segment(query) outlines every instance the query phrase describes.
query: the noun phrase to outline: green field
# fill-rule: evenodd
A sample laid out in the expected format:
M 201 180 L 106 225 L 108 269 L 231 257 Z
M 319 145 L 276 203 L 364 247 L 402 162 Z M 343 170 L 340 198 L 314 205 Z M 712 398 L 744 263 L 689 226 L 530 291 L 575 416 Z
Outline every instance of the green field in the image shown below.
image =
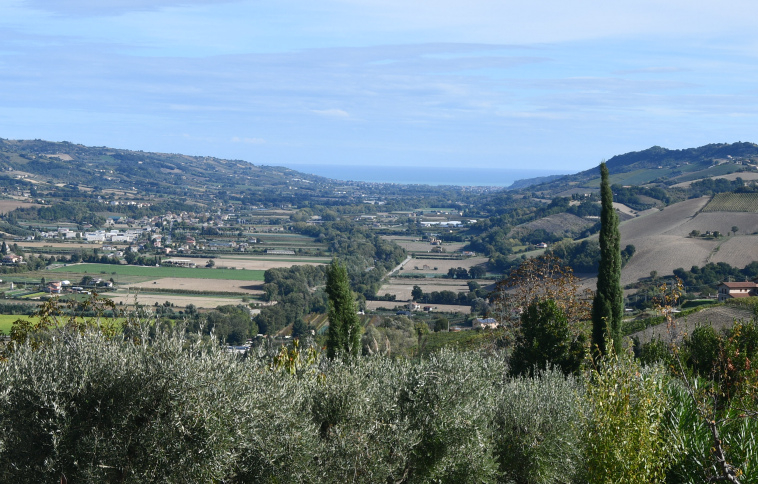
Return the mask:
M 5 334 L 9 334 L 12 326 L 13 322 L 19 319 L 23 319 L 35 321 L 39 318 L 30 316 L 20 315 L 0 315 L 0 333 Z
M 711 201 L 701 210 L 704 212 L 716 212 L 720 211 L 727 212 L 739 212 L 758 213 L 758 194 L 754 193 L 720 193 L 715 195 Z
M 127 276 L 139 276 L 154 279 L 171 277 L 176 278 L 188 278 L 257 281 L 264 281 L 264 270 L 241 270 L 216 268 L 212 269 L 208 268 L 159 267 L 106 264 L 89 264 L 85 263 L 56 268 L 48 272 L 67 274 L 84 274 L 96 276 L 100 274 L 109 276 L 113 274 Z
M 28 321 L 37 322 L 39 321 L 39 317 L 34 316 L 20 315 L 12 315 L 0 314 L 0 334 L 9 334 L 11 330 L 13 322 L 20 319 L 23 319 Z M 116 318 L 117 324 L 123 324 L 124 318 Z

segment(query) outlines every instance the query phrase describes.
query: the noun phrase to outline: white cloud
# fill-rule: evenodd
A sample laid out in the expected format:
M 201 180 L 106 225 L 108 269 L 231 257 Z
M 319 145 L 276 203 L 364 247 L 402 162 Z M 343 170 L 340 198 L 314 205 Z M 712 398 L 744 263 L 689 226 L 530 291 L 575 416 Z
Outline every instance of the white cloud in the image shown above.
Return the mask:
M 325 116 L 331 117 L 346 118 L 350 117 L 349 113 L 343 110 L 332 108 L 334 109 L 316 110 L 312 110 L 314 113 Z

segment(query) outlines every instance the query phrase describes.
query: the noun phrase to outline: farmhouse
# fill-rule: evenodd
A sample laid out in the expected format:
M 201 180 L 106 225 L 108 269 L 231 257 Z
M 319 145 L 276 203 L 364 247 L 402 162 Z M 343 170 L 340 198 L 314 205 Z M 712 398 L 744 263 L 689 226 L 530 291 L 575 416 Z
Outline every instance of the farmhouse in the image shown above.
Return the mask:
M 49 282 L 45 288 L 43 290 L 46 292 L 53 294 L 60 294 L 62 289 L 62 282 Z
M 12 253 L 8 253 L 7 255 L 3 256 L 2 263 L 5 265 L 19 264 L 23 262 L 23 257 Z
M 728 299 L 735 298 L 741 298 L 754 296 L 758 296 L 758 283 L 753 281 L 751 282 L 724 282 L 718 286 L 718 301 L 722 302 Z
M 493 318 L 475 318 L 471 326 L 475 329 L 479 328 L 486 329 L 496 329 L 498 325 L 498 321 Z

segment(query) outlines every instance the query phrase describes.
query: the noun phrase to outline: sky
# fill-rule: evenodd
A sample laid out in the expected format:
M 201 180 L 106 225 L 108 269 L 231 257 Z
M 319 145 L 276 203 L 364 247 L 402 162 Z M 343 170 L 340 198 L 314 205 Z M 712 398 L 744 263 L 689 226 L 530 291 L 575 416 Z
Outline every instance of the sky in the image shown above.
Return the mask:
M 616 0 L 612 2 L 549 0 L 411 0 L 0 0 L 0 138 L 68 141 L 87 145 L 238 159 L 264 165 L 362 165 L 537 169 L 566 172 L 587 169 L 617 154 L 658 146 L 679 149 L 724 142 L 758 141 L 758 30 L 754 26 L 758 3 L 753 1 Z

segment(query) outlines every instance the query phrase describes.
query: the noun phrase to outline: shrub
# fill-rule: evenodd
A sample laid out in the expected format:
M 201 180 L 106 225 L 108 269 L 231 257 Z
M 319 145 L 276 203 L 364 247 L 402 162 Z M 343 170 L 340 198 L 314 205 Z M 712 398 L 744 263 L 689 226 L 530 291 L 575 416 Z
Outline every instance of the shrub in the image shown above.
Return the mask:
M 109 338 L 94 329 L 82 333 L 58 330 L 43 348 L 36 350 L 27 344 L 19 345 L 6 363 L 0 365 L 0 460 L 7 464 L 0 468 L 0 482 L 54 482 L 64 475 L 72 482 L 175 482 L 190 479 L 208 482 L 229 475 L 243 439 L 237 430 L 248 400 L 237 390 L 245 386 L 240 360 L 225 353 L 216 346 L 209 346 L 197 339 L 190 339 L 179 333 L 161 333 L 149 343 L 138 344 L 120 337 Z M 149 336 L 144 332 L 140 341 L 148 342 Z
M 668 400 L 665 370 L 660 366 L 643 367 L 627 353 L 619 355 L 612 354 L 601 359 L 596 370 L 589 373 L 586 389 L 590 409 L 587 426 L 586 471 L 585 481 L 591 483 L 617 483 L 663 482 L 667 470 L 675 459 L 670 447 L 671 436 L 664 424 Z
M 580 397 L 580 387 L 573 377 L 566 378 L 561 371 L 554 369 L 536 373 L 532 378 L 519 377 L 507 383 L 500 396 L 494 421 L 495 435 L 495 451 L 503 481 L 518 484 L 534 484 L 571 482 L 583 466 L 583 420 L 584 404 Z

